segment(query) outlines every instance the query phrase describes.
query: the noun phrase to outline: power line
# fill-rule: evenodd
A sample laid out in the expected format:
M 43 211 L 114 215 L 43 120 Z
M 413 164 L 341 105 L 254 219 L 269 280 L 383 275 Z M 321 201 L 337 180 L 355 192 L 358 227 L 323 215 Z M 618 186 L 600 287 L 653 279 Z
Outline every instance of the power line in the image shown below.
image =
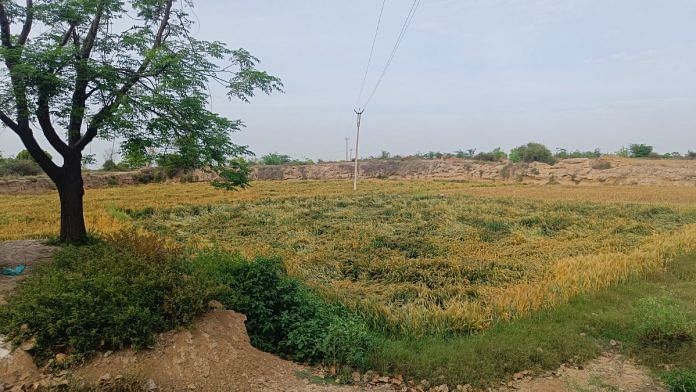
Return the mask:
M 376 28 L 374 34 L 370 52 L 367 64 L 360 88 L 360 91 L 356 100 L 356 107 L 360 101 L 362 97 L 367 76 L 369 72 L 370 67 L 374 52 L 375 45 L 379 30 L 386 1 L 387 0 L 383 0 L 380 10 Z
M 397 39 L 390 55 L 374 87 L 371 93 L 365 103 L 362 107 L 365 108 L 370 102 L 375 94 L 381 83 L 394 58 L 403 39 L 407 30 L 410 25 L 421 2 L 421 0 L 414 0 Z

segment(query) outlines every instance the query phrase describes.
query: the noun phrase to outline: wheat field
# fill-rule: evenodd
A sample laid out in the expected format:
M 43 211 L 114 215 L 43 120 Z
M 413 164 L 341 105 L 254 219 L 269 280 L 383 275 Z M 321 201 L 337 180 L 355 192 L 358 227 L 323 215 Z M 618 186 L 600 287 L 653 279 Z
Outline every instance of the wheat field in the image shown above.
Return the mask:
M 274 256 L 282 258 L 289 273 L 300 278 L 326 296 L 358 309 L 375 328 L 393 333 L 411 335 L 460 333 L 481 330 L 498 322 L 562 303 L 578 294 L 592 292 L 658 270 L 678 254 L 696 250 L 696 189 L 689 187 L 615 186 L 539 186 L 437 181 L 364 181 L 359 192 L 353 192 L 348 182 L 255 182 L 251 188 L 235 192 L 217 190 L 207 184 L 164 184 L 87 190 L 84 207 L 88 226 L 92 232 L 109 233 L 135 226 L 193 248 L 217 247 L 249 257 Z M 0 240 L 55 237 L 58 218 L 57 195 L 56 194 L 0 196 Z

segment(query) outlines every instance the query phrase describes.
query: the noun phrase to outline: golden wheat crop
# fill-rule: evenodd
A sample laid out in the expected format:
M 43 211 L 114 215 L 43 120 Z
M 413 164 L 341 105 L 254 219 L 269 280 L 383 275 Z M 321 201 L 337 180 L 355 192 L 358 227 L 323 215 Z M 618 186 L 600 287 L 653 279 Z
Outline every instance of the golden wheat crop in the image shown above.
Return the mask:
M 403 334 L 443 333 L 473 331 L 540 309 L 557 305 L 578 294 L 591 292 L 659 269 L 676 254 L 696 250 L 696 190 L 692 187 L 602 186 L 595 187 L 507 185 L 439 181 L 366 181 L 357 193 L 345 182 L 257 182 L 249 189 L 237 192 L 220 191 L 205 184 L 168 184 L 87 190 L 84 209 L 90 231 L 111 233 L 132 225 L 162 235 L 191 247 L 216 246 L 251 257 L 261 255 L 282 257 L 288 270 L 327 296 L 360 310 L 375 327 Z M 56 194 L 0 196 L 0 239 L 40 238 L 55 235 L 58 215 Z

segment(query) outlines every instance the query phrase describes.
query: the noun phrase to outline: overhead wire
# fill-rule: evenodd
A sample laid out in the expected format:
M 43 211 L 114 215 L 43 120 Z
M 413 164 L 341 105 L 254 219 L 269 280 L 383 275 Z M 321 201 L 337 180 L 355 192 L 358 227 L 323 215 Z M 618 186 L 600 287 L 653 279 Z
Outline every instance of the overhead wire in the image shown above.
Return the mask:
M 420 6 L 421 0 L 414 0 L 408 13 L 405 19 L 400 32 L 388 59 L 372 91 L 362 107 L 363 109 L 366 108 L 371 101 L 379 87 L 391 64 L 409 27 L 410 26 L 418 8 Z
M 355 103 L 356 107 L 361 100 L 364 89 L 366 80 L 368 75 L 372 60 L 374 52 L 376 42 L 381 22 L 384 9 L 385 8 L 386 0 L 383 0 L 381 6 L 378 18 L 377 25 L 373 37 L 372 43 L 368 60 L 364 75 L 362 81 L 359 93 Z

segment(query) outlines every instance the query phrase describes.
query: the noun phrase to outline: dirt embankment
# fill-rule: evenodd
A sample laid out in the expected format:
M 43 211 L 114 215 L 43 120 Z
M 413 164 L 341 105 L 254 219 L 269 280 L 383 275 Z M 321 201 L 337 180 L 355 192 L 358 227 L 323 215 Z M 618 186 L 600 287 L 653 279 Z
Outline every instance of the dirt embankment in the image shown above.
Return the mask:
M 360 178 L 414 179 L 472 180 L 542 184 L 554 183 L 592 185 L 601 184 L 624 185 L 696 185 L 696 160 L 649 160 L 610 158 L 591 159 L 583 158 L 562 160 L 553 165 L 538 163 L 483 162 L 452 158 L 439 160 L 373 160 L 360 163 Z M 352 178 L 353 162 L 339 162 L 308 165 L 257 166 L 254 171 L 254 180 L 327 180 Z
M 648 160 L 611 158 L 589 159 L 583 158 L 562 160 L 553 165 L 536 162 L 532 163 L 486 162 L 450 158 L 439 160 L 406 159 L 402 160 L 371 160 L 360 163 L 360 178 L 405 180 L 416 179 L 464 180 L 476 181 L 517 182 L 534 184 L 623 185 L 675 185 L 696 186 L 696 160 Z M 353 162 L 333 162 L 307 165 L 259 165 L 254 167 L 252 175 L 253 180 L 332 180 L 351 179 L 353 174 Z M 113 186 L 132 185 L 163 181 L 152 168 L 139 171 L 125 172 L 86 172 L 83 177 L 86 189 Z M 0 179 L 0 194 L 38 193 L 55 190 L 54 184 L 45 176 Z M 164 180 L 168 182 L 192 182 L 213 180 L 214 175 L 201 171 Z

